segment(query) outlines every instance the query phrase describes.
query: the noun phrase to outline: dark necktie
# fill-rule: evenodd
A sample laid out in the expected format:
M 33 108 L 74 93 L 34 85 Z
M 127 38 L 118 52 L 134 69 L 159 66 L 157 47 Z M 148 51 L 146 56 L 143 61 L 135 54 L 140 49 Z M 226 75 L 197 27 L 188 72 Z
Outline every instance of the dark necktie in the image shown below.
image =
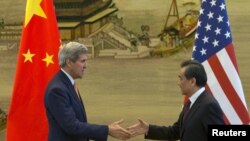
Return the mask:
M 184 121 L 189 111 L 191 102 L 190 101 L 189 99 L 185 104 L 183 110 L 183 121 Z

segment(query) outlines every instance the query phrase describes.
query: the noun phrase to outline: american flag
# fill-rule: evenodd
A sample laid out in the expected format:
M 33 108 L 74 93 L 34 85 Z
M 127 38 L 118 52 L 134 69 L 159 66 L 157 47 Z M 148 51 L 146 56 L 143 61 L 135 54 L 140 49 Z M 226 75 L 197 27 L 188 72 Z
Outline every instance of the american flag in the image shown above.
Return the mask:
M 228 124 L 249 124 L 250 120 L 249 115 L 239 74 L 234 49 L 232 42 L 232 37 L 230 29 L 230 26 L 227 14 L 225 0 L 202 0 L 199 19 L 197 25 L 197 32 L 195 36 L 195 41 L 192 58 L 202 63 L 207 73 L 208 80 L 206 88 L 216 98 L 220 105 L 224 113 L 225 121 Z

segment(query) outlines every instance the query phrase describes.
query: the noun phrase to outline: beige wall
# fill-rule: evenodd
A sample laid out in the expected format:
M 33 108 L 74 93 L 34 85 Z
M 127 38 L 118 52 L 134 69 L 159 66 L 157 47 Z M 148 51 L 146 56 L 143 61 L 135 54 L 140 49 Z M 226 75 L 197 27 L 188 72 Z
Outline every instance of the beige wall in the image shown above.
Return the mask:
M 64 29 L 62 30 L 63 29 L 59 30 L 60 34 L 61 41 L 62 40 L 71 40 L 71 30 L 69 29 Z

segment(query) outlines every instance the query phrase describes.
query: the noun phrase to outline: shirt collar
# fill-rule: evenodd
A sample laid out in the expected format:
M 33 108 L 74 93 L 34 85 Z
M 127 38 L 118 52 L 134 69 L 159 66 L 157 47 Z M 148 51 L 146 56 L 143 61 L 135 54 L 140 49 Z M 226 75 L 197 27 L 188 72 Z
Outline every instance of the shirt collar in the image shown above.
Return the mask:
M 73 86 L 74 84 L 74 79 L 64 70 L 62 69 L 64 68 L 61 68 L 62 72 L 66 74 L 66 75 L 69 79 L 72 84 Z
M 201 94 L 205 91 L 205 87 L 202 87 L 192 95 L 189 99 L 191 103 L 190 106 L 190 108 L 193 104 Z

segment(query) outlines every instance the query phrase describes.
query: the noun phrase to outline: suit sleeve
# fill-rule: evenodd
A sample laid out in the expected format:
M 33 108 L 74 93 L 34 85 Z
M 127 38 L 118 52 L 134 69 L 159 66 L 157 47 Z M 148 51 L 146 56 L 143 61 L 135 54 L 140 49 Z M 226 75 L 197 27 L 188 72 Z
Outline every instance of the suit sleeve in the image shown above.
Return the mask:
M 96 140 L 105 141 L 107 140 L 108 132 L 108 128 L 106 125 L 102 125 L 88 124 L 89 123 L 79 121 L 76 117 L 76 115 L 70 103 L 70 99 L 66 92 L 67 92 L 67 90 L 63 90 L 59 88 L 54 88 L 50 93 L 47 98 L 47 108 L 48 108 L 56 123 L 68 134 L 76 135 L 79 136 L 83 136 L 83 137 L 92 139 Z
M 167 140 L 172 141 L 177 140 L 181 137 L 179 135 L 180 133 L 179 120 L 176 122 L 171 126 L 163 126 L 153 125 L 149 125 L 149 130 L 147 134 L 146 136 L 145 134 L 145 139 L 162 140 Z

